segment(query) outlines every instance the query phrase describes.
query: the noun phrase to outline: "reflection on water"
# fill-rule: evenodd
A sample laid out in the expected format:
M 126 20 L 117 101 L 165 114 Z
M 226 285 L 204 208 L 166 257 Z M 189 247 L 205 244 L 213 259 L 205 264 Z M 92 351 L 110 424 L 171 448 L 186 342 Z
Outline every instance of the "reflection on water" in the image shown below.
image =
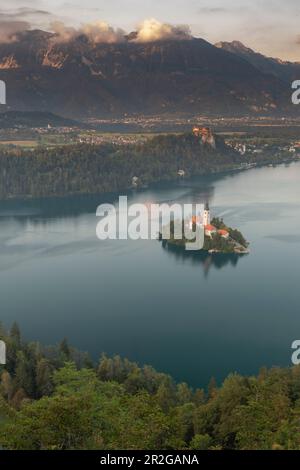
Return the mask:
M 141 363 L 147 363 L 195 386 L 205 386 L 212 375 L 220 380 L 233 371 L 249 374 L 256 373 L 262 365 L 289 365 L 291 343 L 300 336 L 299 298 L 300 252 L 298 248 L 300 228 L 300 162 L 288 167 L 263 168 L 235 174 L 181 181 L 171 185 L 158 185 L 153 189 L 128 193 L 130 203 L 201 203 L 209 201 L 213 216 L 222 216 L 227 224 L 240 230 L 251 243 L 251 253 L 247 256 L 184 252 L 164 247 L 157 241 L 138 241 L 122 240 L 101 242 L 96 237 L 96 207 L 103 202 L 117 202 L 118 196 L 112 194 L 69 198 L 0 202 L 0 274 L 1 320 L 6 326 L 17 320 L 27 338 L 52 345 L 65 337 L 80 349 L 90 351 L 95 359 L 103 351 L 112 354 L 116 353 Z
M 196 267 L 202 266 L 205 276 L 207 276 L 211 268 L 220 269 L 224 267 L 229 265 L 233 267 L 236 267 L 240 259 L 248 255 L 246 254 L 240 255 L 232 253 L 228 254 L 224 254 L 220 253 L 216 254 L 211 254 L 207 252 L 201 251 L 186 251 L 179 247 L 172 245 L 168 244 L 165 240 L 162 240 L 161 245 L 165 253 L 174 258 L 181 264 L 188 263 Z
M 95 214 L 98 205 L 105 203 L 117 204 L 120 194 L 112 193 L 110 194 L 82 195 L 61 198 L 47 198 L 20 200 L 14 200 L 0 201 L 0 218 L 15 218 L 21 221 L 37 218 L 40 220 L 44 218 L 49 219 L 57 217 L 65 217 L 69 218 L 83 214 Z M 204 178 L 198 178 L 197 180 L 185 181 L 181 181 L 174 183 L 168 183 L 168 189 L 166 192 L 166 185 L 162 183 L 158 184 L 151 190 L 129 191 L 123 191 L 122 195 L 128 195 L 128 203 L 135 203 L 149 201 L 161 204 L 170 202 L 191 203 L 203 204 L 212 200 L 214 192 L 214 184 L 210 179 Z

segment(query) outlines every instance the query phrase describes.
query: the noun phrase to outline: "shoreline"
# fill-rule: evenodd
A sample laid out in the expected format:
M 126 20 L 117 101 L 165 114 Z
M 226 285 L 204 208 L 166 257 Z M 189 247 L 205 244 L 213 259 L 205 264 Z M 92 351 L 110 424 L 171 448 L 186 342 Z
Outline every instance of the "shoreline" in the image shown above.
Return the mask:
M 180 252 L 189 254 L 192 253 L 201 253 L 211 255 L 227 255 L 231 256 L 233 255 L 242 256 L 250 254 L 250 251 L 248 247 L 247 248 L 242 245 L 238 244 L 234 239 L 234 242 L 235 246 L 233 251 L 232 252 L 228 252 L 216 249 L 210 249 L 208 250 L 203 248 L 199 250 L 192 251 L 186 250 L 185 243 L 184 245 L 180 244 L 172 243 L 172 241 L 168 240 L 164 240 L 159 238 L 158 241 L 162 242 L 164 247 L 166 247 L 180 251 Z M 239 250 L 238 248 L 239 245 Z
M 112 196 L 119 195 L 122 191 L 128 194 L 134 192 L 141 192 L 148 189 L 154 188 L 162 184 L 171 184 L 180 181 L 190 181 L 194 178 L 225 175 L 230 174 L 252 170 L 257 168 L 270 167 L 276 167 L 284 164 L 288 164 L 300 162 L 300 157 L 294 157 L 287 159 L 286 157 L 280 161 L 275 163 L 270 160 L 262 162 L 246 162 L 238 166 L 236 165 L 230 167 L 210 170 L 185 177 L 180 177 L 178 176 L 151 182 L 139 188 L 129 187 L 121 188 L 116 191 L 110 191 L 80 192 L 52 195 L 39 195 L 35 196 L 31 195 L 10 195 L 5 198 L 0 198 L 0 203 L 19 201 L 56 200 L 62 200 L 80 197 L 86 198 L 91 197 L 95 197 L 99 195 L 104 196 Z

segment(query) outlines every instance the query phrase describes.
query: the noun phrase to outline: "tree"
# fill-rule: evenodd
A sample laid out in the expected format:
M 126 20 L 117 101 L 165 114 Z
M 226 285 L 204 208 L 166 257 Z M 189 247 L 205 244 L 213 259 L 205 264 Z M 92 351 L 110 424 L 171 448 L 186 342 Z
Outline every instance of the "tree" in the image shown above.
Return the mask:
M 194 394 L 193 401 L 197 406 L 203 405 L 204 404 L 206 400 L 205 395 L 205 393 L 203 389 L 197 389 Z
M 8 400 L 6 401 L 10 401 L 13 395 L 14 391 L 13 382 L 10 374 L 8 371 L 4 370 L 1 375 L 1 394 Z
M 61 353 L 62 353 L 66 360 L 69 360 L 71 355 L 71 352 L 69 347 L 68 342 L 66 338 L 64 338 L 61 342 L 59 346 L 59 349 Z
M 53 371 L 54 371 L 53 367 L 48 360 L 43 358 L 37 363 L 36 370 L 36 381 L 37 397 L 40 398 L 46 395 L 50 395 L 53 391 L 54 386 L 53 385 Z
M 193 449 L 197 450 L 242 449 L 269 449 L 300 450 L 300 367 L 262 369 L 257 377 L 244 377 L 231 373 L 217 389 L 215 380 L 210 381 L 208 397 L 202 390 L 191 391 L 187 384 L 176 385 L 170 376 L 157 372 L 150 366 L 140 367 L 135 363 L 116 356 L 112 358 L 102 357 L 98 368 L 84 368 L 84 355 L 68 346 L 73 362 L 65 362 L 66 356 L 59 346 L 44 349 L 38 344 L 14 340 L 19 334 L 6 338 L 11 359 L 11 349 L 15 358 L 2 369 L 0 387 L 0 446 L 9 449 Z
M 10 333 L 10 337 L 13 341 L 13 342 L 16 346 L 18 349 L 21 345 L 21 336 L 20 329 L 17 323 L 15 322 L 14 322 L 11 328 Z
M 208 385 L 208 398 L 211 399 L 215 398 L 215 397 L 217 393 L 217 386 L 216 381 L 214 377 L 212 377 Z
M 15 382 L 18 389 L 23 389 L 25 393 L 29 396 L 34 396 L 35 390 L 35 384 L 34 367 L 30 360 L 23 351 L 19 351 L 17 354 L 16 368 L 15 375 Z
M 186 383 L 182 383 L 177 385 L 177 400 L 179 404 L 181 404 L 190 403 L 192 400 L 192 392 L 191 390 Z
M 208 434 L 202 435 L 198 434 L 196 435 L 195 435 L 190 444 L 189 447 L 192 450 L 200 450 L 205 451 L 203 450 L 208 450 L 212 443 L 212 439 Z
M 253 379 L 252 388 L 253 391 L 249 397 L 246 404 L 241 404 L 235 412 L 237 417 L 236 428 L 236 438 L 238 447 L 242 449 L 267 450 L 273 449 L 273 445 L 286 443 L 282 442 L 278 442 L 278 433 L 286 421 L 291 420 L 291 403 L 289 395 L 288 383 L 282 380 L 279 371 L 273 370 L 268 375 L 264 381 L 260 383 L 257 379 Z
M 100 359 L 97 371 L 97 374 L 100 379 L 105 381 L 108 380 L 112 380 L 114 376 L 113 366 L 113 362 L 111 358 L 109 358 L 104 354 L 103 354 Z
M 165 415 L 156 402 L 148 393 L 144 391 L 132 396 L 126 395 L 119 397 L 119 402 L 114 404 L 113 409 L 111 402 L 106 412 L 106 424 L 107 434 L 104 430 L 103 436 L 105 449 L 141 449 L 146 450 L 167 448 L 167 443 L 173 434 L 171 424 L 171 420 Z M 114 412 L 107 415 L 109 409 L 114 410 Z
M 248 379 L 236 374 L 230 374 L 225 380 L 216 397 L 215 402 L 218 408 L 219 417 L 217 425 L 215 427 L 215 436 L 221 444 L 223 448 L 231 449 L 236 447 L 236 433 L 240 423 L 239 419 L 237 417 L 237 413 L 241 406 L 247 405 L 251 392 L 251 383 Z
M 182 449 L 186 443 L 190 442 L 194 435 L 194 413 L 196 408 L 195 404 L 191 403 L 185 403 L 185 404 L 178 406 L 174 409 L 169 410 L 173 420 L 172 424 L 172 428 L 176 436 L 180 438 L 182 443 L 181 445 Z
M 2 444 L 5 448 L 17 450 L 24 449 L 28 450 L 57 449 L 80 449 L 93 447 L 95 432 L 93 424 L 93 404 L 90 395 L 74 394 L 65 397 L 61 395 L 50 397 L 45 397 L 38 401 L 25 405 L 14 419 L 2 429 L 0 436 Z
M 6 331 L 1 321 L 0 322 L 0 341 L 2 338 L 2 340 L 6 338 Z
M 166 380 L 162 383 L 161 383 L 159 387 L 155 396 L 157 402 L 163 411 L 166 412 L 174 405 L 176 397 L 174 386 L 170 380 Z

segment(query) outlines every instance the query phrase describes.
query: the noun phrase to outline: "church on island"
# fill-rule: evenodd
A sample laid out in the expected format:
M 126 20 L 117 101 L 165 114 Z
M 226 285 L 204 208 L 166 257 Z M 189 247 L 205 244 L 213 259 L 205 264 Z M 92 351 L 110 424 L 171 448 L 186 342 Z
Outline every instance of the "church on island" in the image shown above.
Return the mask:
M 185 228 L 190 230 L 188 234 L 184 231 L 184 235 L 181 231 L 181 238 L 176 238 L 177 232 L 175 235 L 175 224 L 170 224 L 170 237 L 165 240 L 162 233 L 160 233 L 160 240 L 163 240 L 166 246 L 173 246 L 176 248 L 183 248 L 189 251 L 187 245 L 190 234 L 193 239 L 195 233 L 199 232 L 202 244 L 201 248 L 197 248 L 201 251 L 207 252 L 210 254 L 218 253 L 229 254 L 249 254 L 248 246 L 249 244 L 240 231 L 236 229 L 231 229 L 225 225 L 222 218 L 215 217 L 211 218 L 210 208 L 207 202 L 198 214 L 188 216 L 183 222 Z M 176 225 L 176 230 L 179 229 L 180 225 Z
M 212 236 L 218 233 L 222 238 L 227 239 L 229 238 L 229 233 L 227 230 L 223 229 L 218 229 L 214 226 L 211 223 L 211 218 L 209 205 L 210 204 L 206 203 L 203 214 L 203 219 L 199 216 L 192 216 L 190 223 L 190 229 L 192 230 L 194 225 L 204 227 L 205 233 L 205 235 L 211 238 L 212 238 Z

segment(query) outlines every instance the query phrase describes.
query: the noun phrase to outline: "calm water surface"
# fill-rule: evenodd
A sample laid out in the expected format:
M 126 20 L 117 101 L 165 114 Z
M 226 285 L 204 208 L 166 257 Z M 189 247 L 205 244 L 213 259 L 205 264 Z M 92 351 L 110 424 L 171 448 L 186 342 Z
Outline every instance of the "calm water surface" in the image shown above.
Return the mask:
M 142 364 L 149 363 L 159 370 L 170 373 L 178 380 L 186 381 L 193 386 L 205 386 L 212 375 L 220 381 L 230 372 L 235 371 L 246 374 L 256 373 L 261 366 L 290 365 L 291 343 L 300 336 L 300 162 L 288 166 L 268 167 L 216 178 L 203 178 L 174 185 L 165 186 L 130 195 L 130 202 L 203 202 L 208 199 L 213 215 L 222 216 L 229 225 L 239 228 L 251 243 L 251 254 L 240 258 L 219 256 L 182 256 L 176 252 L 165 250 L 158 241 L 99 241 L 95 234 L 97 221 L 95 214 L 97 205 L 104 201 L 103 196 L 57 200 L 13 201 L 0 203 L 0 276 L 1 320 L 7 327 L 15 320 L 19 323 L 26 338 L 52 345 L 66 336 L 72 344 L 83 350 L 87 350 L 96 358 L 103 350 L 109 354 L 117 353 Z

